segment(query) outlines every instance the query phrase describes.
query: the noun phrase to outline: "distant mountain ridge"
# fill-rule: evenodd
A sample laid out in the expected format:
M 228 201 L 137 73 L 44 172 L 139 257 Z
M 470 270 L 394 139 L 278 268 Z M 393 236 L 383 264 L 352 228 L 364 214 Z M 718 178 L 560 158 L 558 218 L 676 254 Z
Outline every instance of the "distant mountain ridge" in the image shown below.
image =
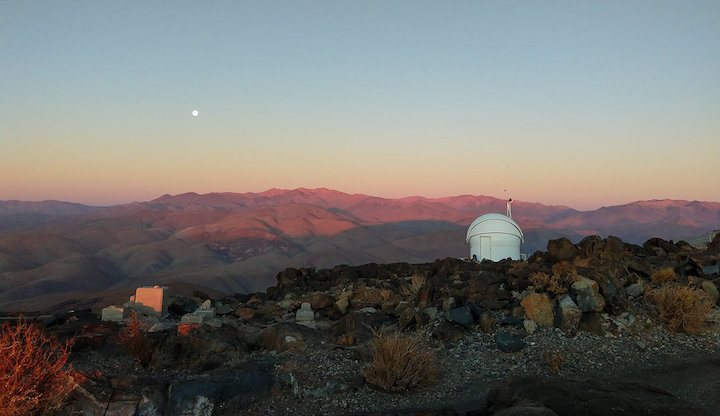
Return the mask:
M 150 201 L 109 207 L 95 207 L 56 201 L 32 202 L 0 201 L 0 304 L 19 299 L 66 291 L 113 290 L 147 284 L 190 282 L 225 292 L 259 292 L 274 283 L 276 273 L 288 266 L 330 267 L 340 264 L 386 263 L 403 261 L 417 263 L 432 261 L 438 258 L 467 256 L 466 227 L 478 216 L 491 212 L 505 213 L 505 201 L 499 198 L 466 195 L 440 198 L 409 197 L 393 199 L 321 189 L 298 188 L 293 190 L 272 189 L 258 193 L 225 193 L 165 195 Z M 690 238 L 720 227 L 720 202 L 653 200 L 601 208 L 593 211 L 580 211 L 567 207 L 517 201 L 513 203 L 513 217 L 523 229 L 526 241 L 522 251 L 529 254 L 545 247 L 548 239 L 564 236 L 576 241 L 587 235 L 614 235 L 633 243 L 641 243 L 651 237 L 669 239 Z

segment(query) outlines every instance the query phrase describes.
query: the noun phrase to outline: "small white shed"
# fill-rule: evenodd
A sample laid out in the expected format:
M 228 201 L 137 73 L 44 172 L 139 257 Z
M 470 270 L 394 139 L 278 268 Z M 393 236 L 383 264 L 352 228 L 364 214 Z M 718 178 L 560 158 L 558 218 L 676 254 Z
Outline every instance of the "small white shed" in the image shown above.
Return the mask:
M 521 243 L 524 243 L 524 236 L 518 224 L 508 216 L 496 213 L 491 213 L 479 217 L 472 222 L 467 233 L 466 242 L 470 244 L 470 258 L 479 261 L 486 259 L 497 261 L 508 258 L 515 260 L 521 260 L 520 247 Z

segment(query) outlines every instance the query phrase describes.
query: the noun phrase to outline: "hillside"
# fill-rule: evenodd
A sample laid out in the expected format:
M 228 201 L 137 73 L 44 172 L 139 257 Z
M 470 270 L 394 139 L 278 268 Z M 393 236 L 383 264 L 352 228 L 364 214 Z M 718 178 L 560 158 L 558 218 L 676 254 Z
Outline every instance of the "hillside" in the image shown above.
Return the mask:
M 505 201 L 493 197 L 467 195 L 442 198 L 411 197 L 392 199 L 320 189 L 300 189 L 291 190 L 272 189 L 261 193 L 228 193 L 165 195 L 152 201 L 104 208 L 52 201 L 29 203 L 14 201 L 0 202 L 0 300 L 0 304 L 65 291 L 94 291 L 130 289 L 139 285 L 188 282 L 228 293 L 262 291 L 275 282 L 275 275 L 285 267 L 330 267 L 340 264 L 358 265 L 367 263 L 426 262 L 441 258 L 466 256 L 465 232 L 472 219 L 489 212 L 505 212 Z M 549 239 L 566 236 L 575 242 L 587 235 L 615 235 L 630 243 L 641 243 L 651 237 L 674 239 L 695 236 L 720 227 L 720 203 L 664 200 L 639 202 L 585 212 L 562 206 L 548 206 L 520 201 L 514 202 L 513 217 L 523 229 L 526 241 L 522 251 L 529 254 L 544 249 Z

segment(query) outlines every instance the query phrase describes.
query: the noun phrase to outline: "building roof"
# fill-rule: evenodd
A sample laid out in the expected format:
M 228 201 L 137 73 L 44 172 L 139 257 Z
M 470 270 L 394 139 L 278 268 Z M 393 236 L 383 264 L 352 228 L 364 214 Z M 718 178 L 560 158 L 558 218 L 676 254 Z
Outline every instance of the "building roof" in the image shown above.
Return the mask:
M 496 234 L 509 234 L 519 237 L 520 241 L 524 243 L 524 236 L 518 224 L 510 218 L 504 215 L 496 213 L 490 213 L 479 217 L 472 222 L 468 229 L 466 240 L 468 243 L 472 237 L 477 235 Z

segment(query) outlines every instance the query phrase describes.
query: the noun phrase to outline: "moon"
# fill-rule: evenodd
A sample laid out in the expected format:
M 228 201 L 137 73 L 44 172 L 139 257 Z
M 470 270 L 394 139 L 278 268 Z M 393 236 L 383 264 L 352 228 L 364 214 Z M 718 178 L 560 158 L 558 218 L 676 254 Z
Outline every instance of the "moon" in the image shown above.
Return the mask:
M 191 114 L 192 114 L 193 117 L 197 117 L 199 115 L 199 111 L 197 110 L 193 110 Z

